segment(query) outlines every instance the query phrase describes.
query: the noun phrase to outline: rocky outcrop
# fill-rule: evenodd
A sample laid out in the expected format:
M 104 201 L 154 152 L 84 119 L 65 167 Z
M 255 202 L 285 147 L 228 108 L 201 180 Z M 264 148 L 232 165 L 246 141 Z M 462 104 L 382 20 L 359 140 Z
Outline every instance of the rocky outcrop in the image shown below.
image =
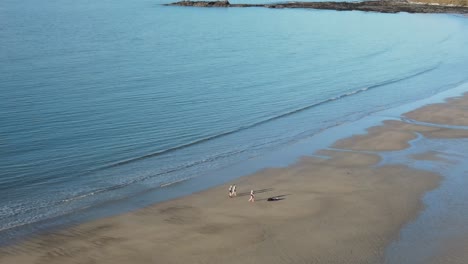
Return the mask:
M 205 7 L 228 7 L 233 6 L 228 2 L 230 1 L 180 1 L 182 2 L 177 2 L 172 4 L 168 4 L 168 5 L 185 6 Z
M 422 4 L 418 3 L 412 3 L 404 1 L 374 1 L 352 2 L 290 2 L 270 4 L 232 4 L 227 1 L 181 1 L 167 5 L 178 6 L 211 7 L 254 7 L 277 8 L 299 8 L 322 9 L 342 11 L 351 11 L 353 10 L 369 12 L 392 13 L 404 12 L 413 13 L 447 13 L 468 14 L 468 7 L 452 6 Z
M 409 0 L 409 2 L 419 4 L 441 5 L 449 6 L 453 6 L 468 7 L 468 0 Z

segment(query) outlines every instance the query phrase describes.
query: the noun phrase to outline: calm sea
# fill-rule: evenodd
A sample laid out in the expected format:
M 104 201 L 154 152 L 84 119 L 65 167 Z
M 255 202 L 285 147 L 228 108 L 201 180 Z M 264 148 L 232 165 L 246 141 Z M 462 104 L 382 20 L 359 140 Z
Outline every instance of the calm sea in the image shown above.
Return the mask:
M 338 124 L 358 119 L 374 112 L 430 96 L 465 82 L 468 77 L 468 18 L 446 15 L 388 14 L 303 10 L 275 10 L 255 8 L 217 9 L 165 7 L 160 0 L 47 0 L 1 0 L 0 5 L 0 232 L 12 236 L 24 229 L 32 230 L 34 225 L 69 218 L 90 208 L 120 207 L 116 203 L 149 191 L 159 200 L 169 198 L 177 189 L 177 182 L 191 181 L 272 152 L 281 152 L 282 148 Z M 186 192 L 204 187 L 192 187 L 189 183 Z M 138 202 L 124 208 L 139 207 Z

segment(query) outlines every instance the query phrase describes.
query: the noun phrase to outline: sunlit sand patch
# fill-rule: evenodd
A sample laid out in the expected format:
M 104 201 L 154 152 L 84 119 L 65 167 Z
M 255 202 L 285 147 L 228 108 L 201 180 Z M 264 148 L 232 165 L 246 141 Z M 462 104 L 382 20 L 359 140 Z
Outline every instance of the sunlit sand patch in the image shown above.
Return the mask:
M 435 104 L 426 106 L 415 110 L 404 115 L 412 119 L 424 122 L 439 124 L 455 125 L 462 126 L 468 126 L 468 95 L 465 96 L 448 100 L 447 103 Z

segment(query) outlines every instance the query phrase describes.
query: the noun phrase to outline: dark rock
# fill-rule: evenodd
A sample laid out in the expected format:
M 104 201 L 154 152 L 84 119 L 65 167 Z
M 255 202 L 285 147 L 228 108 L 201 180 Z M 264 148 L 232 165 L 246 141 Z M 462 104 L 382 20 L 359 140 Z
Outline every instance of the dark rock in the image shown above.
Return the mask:
M 386 0 L 382 1 L 345 2 L 290 2 L 271 4 L 232 4 L 227 1 L 182 1 L 166 5 L 179 6 L 208 7 L 255 7 L 278 8 L 299 8 L 322 9 L 342 11 L 350 11 L 354 10 L 368 12 L 393 13 L 403 12 L 414 13 L 449 13 L 468 14 L 468 7 L 435 5 L 416 4 L 401 0 L 390 1 Z

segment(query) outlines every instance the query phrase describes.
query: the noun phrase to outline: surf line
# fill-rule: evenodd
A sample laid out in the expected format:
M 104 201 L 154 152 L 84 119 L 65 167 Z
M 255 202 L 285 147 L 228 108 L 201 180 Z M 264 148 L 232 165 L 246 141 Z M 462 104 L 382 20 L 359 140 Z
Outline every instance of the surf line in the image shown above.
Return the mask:
M 149 158 L 154 157 L 190 147 L 204 142 L 223 137 L 267 123 L 276 120 L 281 119 L 306 110 L 340 99 L 358 94 L 369 90 L 404 81 L 430 72 L 438 68 L 442 64 L 439 61 L 437 64 L 431 67 L 423 69 L 400 78 L 396 78 L 388 80 L 366 87 L 353 90 L 315 103 L 310 104 L 276 116 L 271 117 L 231 130 L 199 139 L 183 144 L 166 149 L 140 156 L 119 161 L 97 168 L 96 171 L 107 169 L 127 164 Z

